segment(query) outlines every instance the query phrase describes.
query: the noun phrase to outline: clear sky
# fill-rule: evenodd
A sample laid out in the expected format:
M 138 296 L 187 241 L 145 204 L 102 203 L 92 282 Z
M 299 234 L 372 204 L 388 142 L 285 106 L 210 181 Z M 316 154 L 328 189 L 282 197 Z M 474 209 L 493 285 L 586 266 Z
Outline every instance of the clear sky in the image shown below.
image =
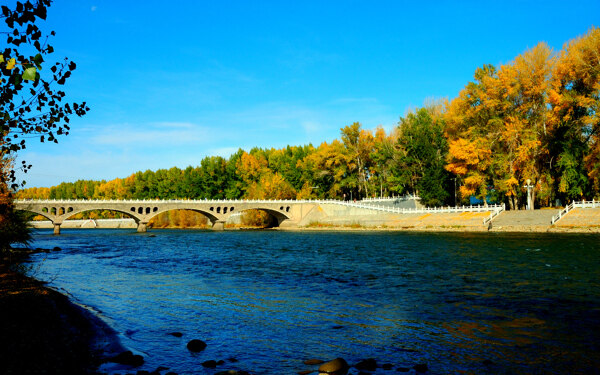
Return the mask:
M 54 0 L 43 28 L 58 33 L 51 41 L 57 57 L 67 57 L 77 63 L 77 69 L 64 88 L 70 101 L 86 101 L 91 109 L 85 117 L 71 119 L 72 131 L 57 144 L 41 144 L 32 139 L 20 156 L 34 166 L 25 177 L 28 187 L 54 185 L 64 181 L 123 178 L 139 170 L 195 166 L 207 155 L 228 156 L 238 148 L 271 147 L 327 142 L 339 137 L 341 127 L 357 121 L 369 130 L 381 124 L 389 131 L 407 110 L 422 105 L 426 98 L 454 98 L 473 76 L 475 68 L 487 63 L 498 65 L 512 61 L 518 54 L 542 41 L 559 51 L 566 41 L 586 33 L 592 25 L 600 26 L 600 1 L 381 1 L 254 1 Z

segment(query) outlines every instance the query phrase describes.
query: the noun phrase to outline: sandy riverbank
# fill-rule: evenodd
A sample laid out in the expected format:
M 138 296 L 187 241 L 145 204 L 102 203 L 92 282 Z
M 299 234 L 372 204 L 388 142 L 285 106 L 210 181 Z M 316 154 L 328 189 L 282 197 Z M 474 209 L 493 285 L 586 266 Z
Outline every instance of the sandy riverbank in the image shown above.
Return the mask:
M 107 357 L 124 351 L 114 331 L 101 320 L 84 308 L 73 303 L 64 295 L 46 286 L 41 282 L 15 271 L 14 267 L 27 267 L 26 259 L 21 254 L 18 264 L 7 259 L 0 259 L 0 374 L 39 374 L 43 373 L 62 374 L 87 374 L 94 373 L 103 360 Z

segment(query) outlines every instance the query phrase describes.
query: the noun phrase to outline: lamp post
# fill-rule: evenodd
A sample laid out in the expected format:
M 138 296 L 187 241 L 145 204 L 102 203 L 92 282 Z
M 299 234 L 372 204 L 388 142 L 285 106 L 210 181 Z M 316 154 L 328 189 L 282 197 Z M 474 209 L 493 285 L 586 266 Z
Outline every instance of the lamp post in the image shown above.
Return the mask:
M 529 179 L 526 180 L 526 185 L 523 187 L 527 188 L 527 210 L 533 210 L 532 198 L 531 194 L 533 186 L 532 184 L 531 186 L 531 180 Z
M 455 208 L 457 205 L 457 197 L 456 182 L 456 178 L 453 178 L 454 182 L 454 188 L 455 204 Z

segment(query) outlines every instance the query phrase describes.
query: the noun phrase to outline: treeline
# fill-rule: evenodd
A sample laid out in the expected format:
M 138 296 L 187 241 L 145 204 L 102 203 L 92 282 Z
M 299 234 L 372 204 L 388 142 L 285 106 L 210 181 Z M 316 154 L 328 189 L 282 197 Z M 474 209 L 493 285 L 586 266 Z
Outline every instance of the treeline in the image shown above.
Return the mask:
M 507 64 L 498 66 L 486 65 L 476 70 L 472 81 L 451 101 L 432 101 L 400 118 L 398 126 L 387 133 L 381 126 L 373 131 L 364 129 L 358 122 L 341 128 L 341 139 L 319 145 L 291 146 L 281 149 L 265 149 L 239 150 L 228 158 L 214 156 L 204 158 L 198 167 L 139 172 L 123 179 L 66 183 L 50 188 L 31 188 L 17 192 L 20 198 L 79 199 L 298 199 L 317 198 L 360 199 L 366 197 L 417 194 L 428 207 L 468 201 L 472 196 L 488 202 L 506 203 L 512 209 L 523 206 L 526 200 L 524 185 L 532 184 L 536 206 L 550 206 L 558 199 L 563 203 L 572 200 L 600 198 L 600 149 L 598 129 L 600 124 L 600 29 L 594 27 L 585 35 L 568 42 L 561 51 L 554 53 L 544 42 L 526 51 Z

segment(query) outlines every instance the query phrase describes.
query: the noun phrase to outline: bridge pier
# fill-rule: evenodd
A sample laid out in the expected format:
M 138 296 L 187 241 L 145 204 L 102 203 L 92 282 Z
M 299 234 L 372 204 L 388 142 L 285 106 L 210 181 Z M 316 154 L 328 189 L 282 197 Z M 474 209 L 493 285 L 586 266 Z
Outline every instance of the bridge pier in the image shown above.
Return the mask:
M 212 230 L 217 231 L 222 231 L 224 230 L 224 226 L 225 222 L 226 221 L 218 220 L 213 223 Z
M 61 223 L 53 223 L 54 231 L 53 230 L 54 235 L 60 235 L 60 229 Z
M 138 222 L 137 225 L 137 232 L 139 233 L 143 233 L 147 232 L 147 223 L 145 222 Z

